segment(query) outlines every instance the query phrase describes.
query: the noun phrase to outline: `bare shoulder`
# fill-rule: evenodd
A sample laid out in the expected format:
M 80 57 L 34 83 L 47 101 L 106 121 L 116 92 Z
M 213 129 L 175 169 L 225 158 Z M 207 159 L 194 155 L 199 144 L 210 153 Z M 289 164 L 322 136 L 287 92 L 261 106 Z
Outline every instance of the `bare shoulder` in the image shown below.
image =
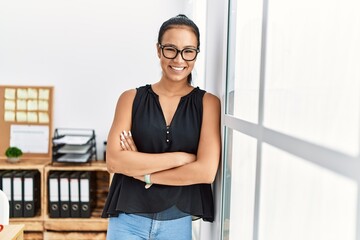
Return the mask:
M 121 94 L 118 99 L 118 101 L 117 105 L 129 105 L 129 104 L 131 105 L 135 97 L 136 93 L 136 89 L 130 89 L 128 90 L 127 90 L 122 93 Z
M 210 93 L 206 92 L 203 98 L 203 102 L 204 108 L 214 108 L 219 109 L 220 107 L 220 99 L 216 96 Z
M 135 97 L 136 93 L 136 89 L 131 89 L 124 91 L 120 96 L 120 98 L 127 99 L 133 99 Z
M 136 93 L 136 89 L 131 89 L 123 92 L 118 99 L 115 112 L 112 129 L 117 129 L 119 132 L 119 129 L 129 129 L 131 125 L 131 111 L 133 103 Z

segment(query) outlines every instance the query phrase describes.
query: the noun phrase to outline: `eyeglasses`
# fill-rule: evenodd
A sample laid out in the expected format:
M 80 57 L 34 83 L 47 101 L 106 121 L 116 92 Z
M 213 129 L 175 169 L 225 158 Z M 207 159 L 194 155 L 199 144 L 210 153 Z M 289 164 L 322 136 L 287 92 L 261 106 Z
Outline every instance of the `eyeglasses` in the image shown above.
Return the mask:
M 186 61 L 194 61 L 197 56 L 197 55 L 200 51 L 199 49 L 195 48 L 185 48 L 181 50 L 179 50 L 176 48 L 172 46 L 166 46 L 159 44 L 160 49 L 161 48 L 163 56 L 168 59 L 174 59 L 177 57 L 178 53 L 180 53 L 182 58 Z

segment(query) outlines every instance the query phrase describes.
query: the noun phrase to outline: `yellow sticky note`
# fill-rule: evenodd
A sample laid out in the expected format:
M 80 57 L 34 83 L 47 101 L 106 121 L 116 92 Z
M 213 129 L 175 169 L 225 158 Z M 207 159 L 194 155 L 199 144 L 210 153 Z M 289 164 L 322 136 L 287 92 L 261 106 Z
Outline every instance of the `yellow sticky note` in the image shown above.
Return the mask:
M 15 121 L 15 112 L 13 111 L 5 111 L 4 114 L 4 120 L 7 121 Z
M 16 90 L 12 88 L 6 88 L 5 91 L 4 95 L 5 99 L 15 99 L 15 96 Z
M 33 99 L 37 99 L 38 97 L 38 93 L 37 89 L 32 88 L 28 88 L 27 90 L 28 96 L 28 98 Z
M 41 111 L 47 111 L 49 110 L 48 101 L 46 100 L 39 100 L 38 103 L 38 110 Z
M 49 123 L 49 115 L 47 113 L 39 112 L 39 123 Z
M 15 101 L 13 100 L 5 100 L 4 106 L 5 110 L 15 110 Z
M 26 122 L 27 120 L 27 116 L 26 112 L 21 111 L 17 111 L 16 114 L 16 121 L 19 122 Z
M 28 100 L 27 103 L 27 110 L 30 111 L 34 111 L 38 110 L 38 101 L 36 100 Z
M 17 88 L 17 98 L 20 99 L 26 99 L 28 98 L 28 94 L 27 89 L 23 89 L 19 88 L 18 90 Z
M 27 112 L 27 121 L 30 122 L 38 122 L 38 114 L 35 112 Z
M 39 99 L 41 99 L 48 100 L 49 98 L 49 89 L 39 89 Z
M 18 99 L 17 102 L 17 107 L 16 105 L 17 110 L 26 110 L 27 108 L 27 101 L 25 100 Z

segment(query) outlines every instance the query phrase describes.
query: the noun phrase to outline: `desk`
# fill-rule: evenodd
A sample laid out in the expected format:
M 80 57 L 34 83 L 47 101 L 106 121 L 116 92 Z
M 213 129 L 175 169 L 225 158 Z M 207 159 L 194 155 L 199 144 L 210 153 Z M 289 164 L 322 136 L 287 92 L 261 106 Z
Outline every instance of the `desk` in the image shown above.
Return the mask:
M 4 229 L 0 232 L 0 239 L 3 240 L 23 240 L 24 230 L 25 225 L 21 224 L 12 224 L 8 225 L 4 225 Z

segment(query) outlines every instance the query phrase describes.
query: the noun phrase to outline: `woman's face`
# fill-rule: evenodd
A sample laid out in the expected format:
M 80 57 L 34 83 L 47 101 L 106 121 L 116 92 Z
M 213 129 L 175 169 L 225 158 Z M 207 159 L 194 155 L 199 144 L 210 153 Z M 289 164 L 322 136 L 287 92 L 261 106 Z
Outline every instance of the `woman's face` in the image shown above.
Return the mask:
M 165 58 L 160 47 L 158 45 L 157 51 L 160 61 L 163 73 L 163 78 L 173 81 L 187 81 L 188 76 L 193 69 L 196 59 L 192 61 L 185 61 L 182 57 L 180 51 L 175 59 L 171 59 Z M 189 27 L 185 26 L 177 26 L 166 31 L 163 35 L 161 45 L 174 47 L 181 51 L 185 48 L 189 48 L 196 49 L 198 44 L 196 36 L 194 32 Z

